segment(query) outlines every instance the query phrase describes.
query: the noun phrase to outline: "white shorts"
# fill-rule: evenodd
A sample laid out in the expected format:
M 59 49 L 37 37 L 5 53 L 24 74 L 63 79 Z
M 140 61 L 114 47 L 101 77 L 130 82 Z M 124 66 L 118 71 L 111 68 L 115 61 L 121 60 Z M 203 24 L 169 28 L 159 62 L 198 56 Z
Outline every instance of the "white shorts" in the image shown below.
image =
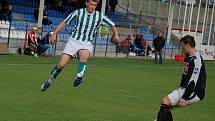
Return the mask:
M 76 54 L 77 54 L 78 51 L 83 50 L 88 50 L 90 54 L 91 54 L 93 50 L 93 46 L 91 42 L 80 41 L 74 40 L 76 39 L 69 38 L 69 39 L 64 49 L 63 54 L 67 54 L 73 56 Z
M 185 92 L 185 88 L 179 88 L 175 90 L 174 90 L 169 94 L 168 95 L 168 96 L 171 101 L 172 106 L 178 105 L 179 99 L 181 99 L 183 95 Z M 187 101 L 187 104 L 192 104 L 197 102 L 201 100 L 200 99 L 197 95 L 191 99 Z M 192 96 L 194 93 L 191 95 Z

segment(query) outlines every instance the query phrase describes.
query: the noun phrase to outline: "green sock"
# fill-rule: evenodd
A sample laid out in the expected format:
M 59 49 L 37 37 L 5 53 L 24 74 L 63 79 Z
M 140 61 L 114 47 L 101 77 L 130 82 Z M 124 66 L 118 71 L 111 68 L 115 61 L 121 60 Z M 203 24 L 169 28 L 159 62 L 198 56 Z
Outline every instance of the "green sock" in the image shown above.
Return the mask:
M 61 69 L 58 69 L 57 64 L 54 69 L 53 69 L 51 73 L 51 77 L 49 78 L 48 82 L 53 83 L 55 79 L 61 71 Z
M 78 66 L 77 73 L 77 77 L 83 77 L 86 67 L 86 62 L 80 62 Z

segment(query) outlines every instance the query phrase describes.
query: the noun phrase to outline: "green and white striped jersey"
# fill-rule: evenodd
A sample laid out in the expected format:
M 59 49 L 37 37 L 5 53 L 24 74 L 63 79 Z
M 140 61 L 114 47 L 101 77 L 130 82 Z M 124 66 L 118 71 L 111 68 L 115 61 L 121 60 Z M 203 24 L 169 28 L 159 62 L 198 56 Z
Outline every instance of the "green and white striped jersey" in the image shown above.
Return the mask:
M 72 38 L 79 41 L 88 41 L 92 42 L 95 38 L 96 34 L 96 32 L 99 26 L 103 24 L 106 25 L 111 28 L 116 25 L 113 22 L 103 14 L 97 11 L 95 11 L 90 15 L 88 15 L 86 8 L 84 8 L 76 10 L 69 15 L 68 16 L 65 20 L 64 18 L 64 22 L 68 25 L 73 21 L 75 21 L 75 28 L 71 34 L 70 38 Z

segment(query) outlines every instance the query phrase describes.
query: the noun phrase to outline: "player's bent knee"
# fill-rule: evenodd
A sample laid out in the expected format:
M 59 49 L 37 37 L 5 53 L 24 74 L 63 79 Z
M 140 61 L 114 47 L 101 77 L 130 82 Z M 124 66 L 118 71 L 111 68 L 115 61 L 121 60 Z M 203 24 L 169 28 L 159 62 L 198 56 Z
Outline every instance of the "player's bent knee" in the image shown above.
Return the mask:
M 164 96 L 166 97 L 163 97 L 162 102 L 162 104 L 171 105 L 171 101 L 168 96 Z
M 88 58 L 80 58 L 80 62 L 87 62 L 88 60 Z
M 59 69 L 63 70 L 61 69 L 65 68 L 66 64 L 60 64 L 62 63 L 58 64 L 58 69 Z
M 89 51 L 87 50 L 80 50 L 79 55 L 80 61 L 87 61 L 90 55 Z

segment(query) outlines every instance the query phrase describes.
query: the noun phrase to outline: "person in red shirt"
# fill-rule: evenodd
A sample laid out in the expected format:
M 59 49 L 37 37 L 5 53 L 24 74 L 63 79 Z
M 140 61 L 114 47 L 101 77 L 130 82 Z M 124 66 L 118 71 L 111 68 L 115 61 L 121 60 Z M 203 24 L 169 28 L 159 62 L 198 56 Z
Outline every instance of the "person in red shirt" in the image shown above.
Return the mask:
M 125 47 L 130 46 L 131 36 L 132 35 L 128 35 L 125 39 L 126 40 L 121 41 L 120 45 L 123 47 Z
M 148 44 L 149 43 L 145 40 L 143 35 L 140 35 L 140 40 L 143 47 L 146 47 Z
M 39 39 L 39 34 L 37 33 L 41 32 L 41 29 L 35 26 L 33 26 L 32 29 L 33 30 L 29 33 L 28 38 L 28 45 L 31 51 L 31 54 L 35 56 L 36 57 L 38 56 L 38 52 L 37 54 L 38 48 L 38 42 L 37 42 Z

